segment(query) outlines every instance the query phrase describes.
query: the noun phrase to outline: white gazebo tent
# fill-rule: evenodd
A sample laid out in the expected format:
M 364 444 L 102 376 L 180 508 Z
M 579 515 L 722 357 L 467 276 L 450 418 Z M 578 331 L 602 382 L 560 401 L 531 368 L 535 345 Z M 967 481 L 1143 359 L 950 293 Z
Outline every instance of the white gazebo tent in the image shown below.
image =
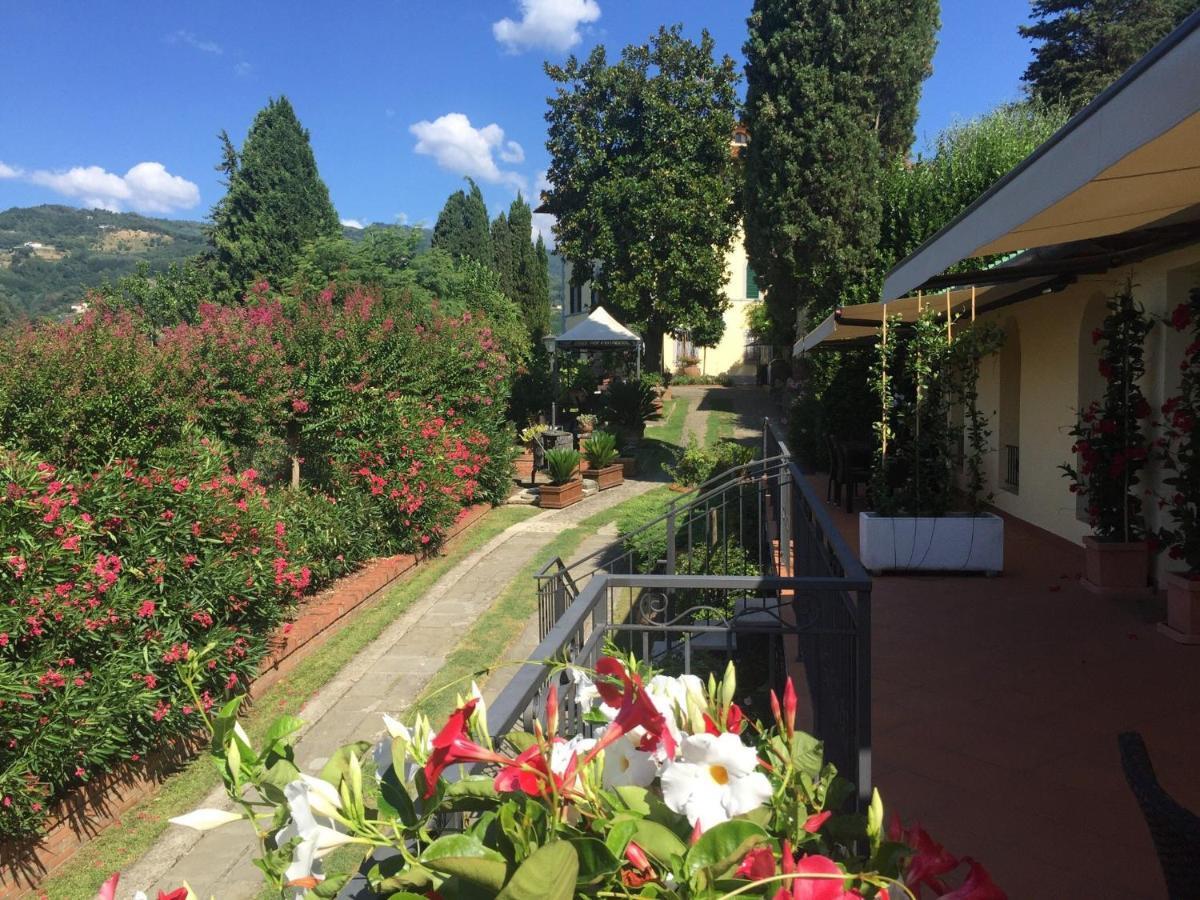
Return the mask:
M 551 354 L 551 368 L 557 378 L 556 358 L 558 350 L 591 350 L 596 351 L 626 349 L 636 350 L 636 369 L 640 377 L 643 342 L 638 335 L 617 321 L 602 307 L 595 307 L 586 319 L 560 335 L 545 338 Z M 556 409 L 552 407 L 552 422 L 556 422 Z

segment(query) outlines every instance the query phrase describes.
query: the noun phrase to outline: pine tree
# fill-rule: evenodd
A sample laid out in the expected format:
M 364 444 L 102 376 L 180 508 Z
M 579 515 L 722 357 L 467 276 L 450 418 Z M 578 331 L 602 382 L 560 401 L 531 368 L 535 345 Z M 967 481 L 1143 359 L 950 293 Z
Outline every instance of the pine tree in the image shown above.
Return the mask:
M 494 263 L 494 257 L 487 210 L 479 186 L 469 177 L 470 193 L 459 190 L 449 197 L 435 224 L 432 246 L 448 253 L 455 259 L 470 259 L 480 264 L 491 267 Z
M 1077 112 L 1118 77 L 1198 6 L 1195 0 L 1033 0 L 1031 14 L 1034 24 L 1019 27 L 1020 35 L 1037 43 L 1033 59 L 1022 77 L 1031 95 L 1043 104 L 1064 106 L 1071 113 Z
M 223 160 L 219 168 L 226 176 L 227 193 L 213 210 L 209 235 L 217 262 L 233 291 L 239 292 L 260 276 L 277 281 L 290 276 L 296 255 L 309 240 L 340 235 L 341 227 L 327 189 L 318 172 L 307 131 L 301 125 L 287 97 L 272 100 L 256 116 L 239 154 L 226 132 L 220 133 Z

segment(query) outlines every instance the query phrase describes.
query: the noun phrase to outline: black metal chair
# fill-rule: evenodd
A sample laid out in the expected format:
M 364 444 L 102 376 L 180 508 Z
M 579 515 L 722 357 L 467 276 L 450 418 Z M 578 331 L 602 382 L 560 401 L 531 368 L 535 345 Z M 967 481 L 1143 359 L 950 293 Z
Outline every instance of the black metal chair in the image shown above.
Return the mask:
M 871 474 L 871 448 L 868 443 L 857 441 L 838 441 L 837 446 L 840 458 L 839 465 L 839 474 L 844 497 L 845 512 L 852 513 L 857 490 L 860 484 L 869 486 Z
M 825 440 L 829 462 L 829 477 L 827 485 L 827 502 L 836 502 L 835 498 L 840 497 L 841 493 L 840 455 L 837 443 L 831 434 L 826 434 Z
M 1124 732 L 1117 737 L 1125 777 L 1141 809 L 1150 831 L 1166 883 L 1169 900 L 1193 900 L 1200 897 L 1200 817 L 1177 803 L 1159 784 L 1143 738 L 1138 732 Z

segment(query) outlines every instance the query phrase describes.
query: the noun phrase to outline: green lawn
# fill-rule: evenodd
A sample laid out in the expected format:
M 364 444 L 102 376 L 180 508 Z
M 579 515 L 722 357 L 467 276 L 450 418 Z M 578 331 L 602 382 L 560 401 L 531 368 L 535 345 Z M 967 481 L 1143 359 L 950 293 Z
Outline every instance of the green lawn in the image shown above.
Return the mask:
M 428 591 L 433 584 L 463 558 L 512 525 L 539 512 L 529 507 L 500 507 L 493 511 L 454 542 L 445 554 L 416 568 L 411 576 L 389 590 L 379 602 L 355 616 L 352 621 L 324 644 L 320 651 L 301 661 L 289 675 L 257 700 L 243 724 L 252 738 L 259 738 L 278 714 L 293 714 L 386 627 Z M 121 825 L 106 830 L 80 850 L 71 862 L 40 885 L 43 895 L 54 900 L 76 900 L 93 897 L 104 879 L 139 859 L 169 826 L 167 819 L 193 809 L 220 781 L 207 758 L 197 758 L 165 782 L 154 795 L 144 800 L 123 815 Z

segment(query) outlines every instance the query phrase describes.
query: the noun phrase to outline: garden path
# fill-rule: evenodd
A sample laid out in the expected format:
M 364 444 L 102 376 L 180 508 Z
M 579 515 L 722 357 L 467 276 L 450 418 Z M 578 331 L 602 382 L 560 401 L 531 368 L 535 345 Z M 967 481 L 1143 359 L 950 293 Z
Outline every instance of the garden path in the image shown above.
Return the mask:
M 550 510 L 514 525 L 469 555 L 436 583 L 425 596 L 363 650 L 304 706 L 301 716 L 307 723 L 295 747 L 297 763 L 302 770 L 316 775 L 336 748 L 355 740 L 374 740 L 382 735 L 381 713 L 399 715 L 417 698 L 473 623 L 493 605 L 516 575 L 561 531 L 596 513 L 657 486 L 655 481 L 631 481 L 564 510 Z M 174 826 L 134 865 L 121 876 L 122 900 L 138 889 L 170 891 L 186 880 L 199 897 L 233 900 L 258 897 L 263 889 L 262 875 L 251 862 L 258 848 L 247 827 L 236 824 L 202 834 Z M 580 557 L 604 546 L 616 536 L 602 529 L 579 548 Z M 229 809 L 222 789 L 214 790 L 200 806 Z M 530 635 L 523 633 L 513 645 L 518 659 Z

